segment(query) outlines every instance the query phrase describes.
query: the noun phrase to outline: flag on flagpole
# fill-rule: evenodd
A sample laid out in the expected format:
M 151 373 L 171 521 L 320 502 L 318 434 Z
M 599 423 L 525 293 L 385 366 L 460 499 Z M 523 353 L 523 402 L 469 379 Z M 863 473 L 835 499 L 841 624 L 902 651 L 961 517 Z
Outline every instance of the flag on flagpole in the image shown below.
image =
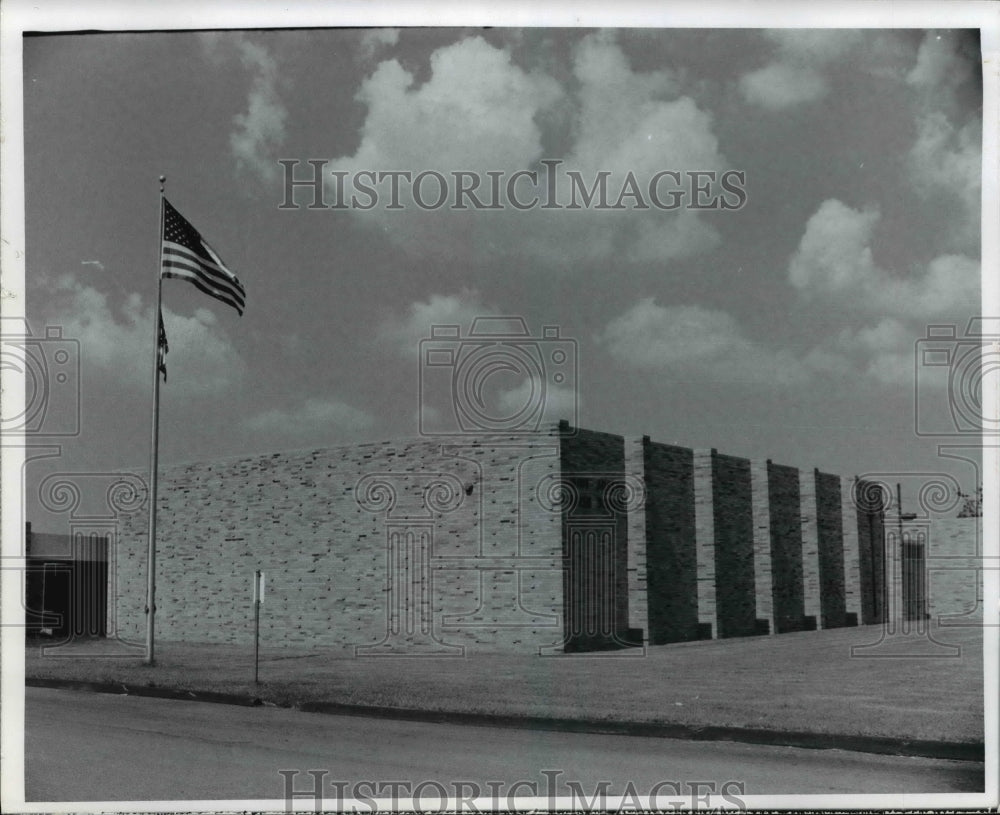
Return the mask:
M 245 290 L 235 274 L 230 271 L 215 251 L 204 240 L 196 229 L 164 198 L 164 214 L 161 276 L 165 278 L 175 278 L 187 280 L 203 292 L 231 306 L 242 316 L 245 303 Z
M 169 350 L 161 309 L 159 316 L 158 369 L 161 374 L 165 383 L 167 380 L 167 370 L 165 362 L 165 357 Z

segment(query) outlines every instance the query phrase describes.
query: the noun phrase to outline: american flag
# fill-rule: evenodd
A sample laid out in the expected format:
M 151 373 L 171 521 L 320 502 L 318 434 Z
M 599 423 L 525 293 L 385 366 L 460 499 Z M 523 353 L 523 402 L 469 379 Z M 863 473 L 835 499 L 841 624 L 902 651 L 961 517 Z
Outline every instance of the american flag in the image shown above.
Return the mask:
M 235 274 L 230 271 L 218 255 L 203 239 L 200 233 L 164 198 L 163 248 L 162 253 L 162 277 L 183 279 L 190 282 L 203 292 L 233 307 L 242 316 L 245 303 L 245 290 Z
M 159 317 L 159 334 L 158 357 L 158 369 L 162 376 L 165 383 L 167 380 L 167 370 L 165 361 L 165 357 L 169 350 L 168 342 L 161 311 Z

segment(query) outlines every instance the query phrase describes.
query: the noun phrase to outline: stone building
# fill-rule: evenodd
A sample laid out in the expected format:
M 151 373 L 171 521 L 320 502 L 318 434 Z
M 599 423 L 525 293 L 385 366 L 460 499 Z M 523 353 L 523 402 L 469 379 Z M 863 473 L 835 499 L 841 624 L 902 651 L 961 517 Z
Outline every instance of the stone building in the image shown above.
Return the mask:
M 264 645 L 340 647 L 359 655 L 404 653 L 459 654 L 487 651 L 538 653 L 603 650 L 707 638 L 745 636 L 880 622 L 885 612 L 881 493 L 853 480 L 761 462 L 557 424 L 534 433 L 402 440 L 173 466 L 160 471 L 157 522 L 157 639 L 249 643 L 253 634 L 253 575 L 259 568 L 267 577 L 260 634 Z M 109 627 L 121 638 L 142 640 L 144 628 L 147 515 L 141 510 L 121 515 L 117 544 L 109 566 Z

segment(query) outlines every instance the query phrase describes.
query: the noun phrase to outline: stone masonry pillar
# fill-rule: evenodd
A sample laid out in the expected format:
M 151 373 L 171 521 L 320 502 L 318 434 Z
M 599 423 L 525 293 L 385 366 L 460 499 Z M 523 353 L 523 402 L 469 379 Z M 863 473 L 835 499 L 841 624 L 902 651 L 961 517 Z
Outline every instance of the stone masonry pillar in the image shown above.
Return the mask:
M 700 449 L 694 451 L 694 490 L 696 547 L 698 623 L 710 627 L 712 639 L 718 637 L 718 629 L 716 593 L 715 542 L 713 489 L 713 461 L 716 450 L 712 449 Z
M 849 617 L 853 614 L 858 626 L 862 621 L 862 595 L 860 569 L 860 541 L 858 531 L 858 511 L 856 494 L 856 479 L 842 478 L 841 483 L 844 568 L 844 583 L 845 611 Z
M 756 619 L 768 621 L 768 633 L 774 635 L 776 631 L 773 597 L 770 527 L 770 506 L 768 476 L 768 466 L 770 462 L 751 462 L 751 485 L 753 520 L 753 540 Z
M 812 471 L 799 471 L 802 529 L 803 587 L 804 615 L 815 619 L 817 629 L 822 627 L 820 588 L 819 544 L 816 491 L 816 470 Z
M 646 517 L 645 501 L 628 512 L 628 585 L 629 607 L 628 624 L 630 629 L 639 629 L 643 631 L 643 645 L 649 644 L 649 634 L 647 579 Z M 638 483 L 645 484 L 644 450 L 645 444 L 649 442 L 649 437 L 625 438 L 625 473 Z

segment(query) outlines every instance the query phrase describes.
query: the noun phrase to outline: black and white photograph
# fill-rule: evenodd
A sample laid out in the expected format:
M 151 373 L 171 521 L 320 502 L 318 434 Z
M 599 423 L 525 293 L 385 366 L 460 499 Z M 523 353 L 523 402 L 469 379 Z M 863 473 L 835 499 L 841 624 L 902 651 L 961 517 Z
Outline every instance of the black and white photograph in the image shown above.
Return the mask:
M 1 7 L 0 240 L 2 543 L 2 796 L 4 812 L 427 812 L 997 808 L 998 798 L 1000 332 L 998 118 L 1000 8 L 991 3 L 525 3 L 46 3 L 12 0 Z

